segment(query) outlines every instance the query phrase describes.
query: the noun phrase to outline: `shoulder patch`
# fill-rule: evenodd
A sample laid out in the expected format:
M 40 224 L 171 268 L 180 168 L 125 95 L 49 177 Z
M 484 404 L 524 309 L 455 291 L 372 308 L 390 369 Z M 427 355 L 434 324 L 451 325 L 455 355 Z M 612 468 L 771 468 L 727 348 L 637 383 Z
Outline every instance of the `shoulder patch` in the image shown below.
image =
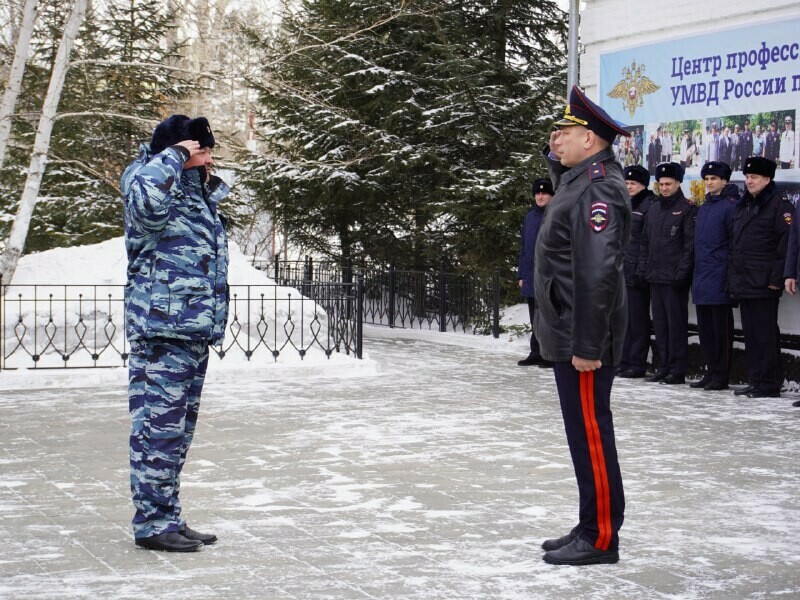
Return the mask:
M 605 178 L 605 172 L 603 164 L 599 162 L 595 162 L 589 167 L 588 174 L 591 182 L 599 181 Z
M 602 231 L 607 227 L 609 220 L 609 216 L 608 205 L 603 202 L 593 202 L 590 207 L 590 213 L 589 222 L 593 231 L 598 232 Z
M 783 213 L 783 218 L 787 225 L 791 225 L 792 221 L 793 218 L 791 213 L 787 212 Z

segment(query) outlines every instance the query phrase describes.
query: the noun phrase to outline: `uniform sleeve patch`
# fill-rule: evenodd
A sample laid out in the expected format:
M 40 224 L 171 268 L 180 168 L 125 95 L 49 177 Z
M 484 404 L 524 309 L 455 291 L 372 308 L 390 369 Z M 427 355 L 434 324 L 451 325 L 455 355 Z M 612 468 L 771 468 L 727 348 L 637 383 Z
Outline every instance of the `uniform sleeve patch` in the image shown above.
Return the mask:
M 789 225 L 791 225 L 792 221 L 792 214 L 788 212 L 784 212 L 783 217 L 784 221 Z
M 607 226 L 609 221 L 608 204 L 601 202 L 595 202 L 591 204 L 589 222 L 593 231 L 598 232 L 603 231 Z

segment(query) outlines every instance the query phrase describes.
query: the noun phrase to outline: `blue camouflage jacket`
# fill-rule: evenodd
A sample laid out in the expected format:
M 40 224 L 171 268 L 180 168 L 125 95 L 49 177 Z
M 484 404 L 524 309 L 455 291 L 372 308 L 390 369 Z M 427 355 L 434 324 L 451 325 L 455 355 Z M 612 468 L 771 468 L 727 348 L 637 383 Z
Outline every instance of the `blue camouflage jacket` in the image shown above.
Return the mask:
M 228 251 L 224 220 L 216 206 L 230 191 L 227 185 L 214 175 L 204 184 L 198 169 L 183 170 L 183 164 L 187 157 L 178 149 L 171 147 L 151 157 L 148 145 L 142 145 L 140 157 L 127 167 L 122 177 L 121 186 L 124 199 L 125 240 L 128 262 L 125 296 L 126 333 L 130 341 L 156 338 L 173 340 L 204 341 L 214 344 L 222 343 L 228 312 Z

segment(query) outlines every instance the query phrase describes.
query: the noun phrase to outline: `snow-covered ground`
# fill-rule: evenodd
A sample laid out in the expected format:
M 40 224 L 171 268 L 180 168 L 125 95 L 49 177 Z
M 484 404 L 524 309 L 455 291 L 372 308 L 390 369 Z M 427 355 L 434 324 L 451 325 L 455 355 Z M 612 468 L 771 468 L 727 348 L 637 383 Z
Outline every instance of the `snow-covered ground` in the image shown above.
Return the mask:
M 619 564 L 583 568 L 553 567 L 541 561 L 540 541 L 567 532 L 576 519 L 577 496 L 551 370 L 517 367 L 516 360 L 527 355 L 527 340 L 506 334 L 499 338 L 367 326 L 366 360 L 296 361 L 226 367 L 224 360 L 210 365 L 197 434 L 182 481 L 182 502 L 191 526 L 219 534 L 219 543 L 194 554 L 176 555 L 136 550 L 131 540 L 127 437 L 129 429 L 124 369 L 66 369 L 0 375 L 0 598 L 202 598 L 333 599 L 368 598 L 437 599 L 671 599 L 800 598 L 800 554 L 797 549 L 800 430 L 800 411 L 789 406 L 796 394 L 777 399 L 742 399 L 729 392 L 705 392 L 632 380 L 616 380 L 612 398 L 627 504 Z M 528 307 L 521 305 L 505 310 L 505 324 L 524 323 Z M 79 267 L 72 258 L 57 268 L 92 272 L 96 262 Z
M 619 564 L 583 568 L 553 567 L 541 561 L 540 541 L 567 531 L 576 519 L 577 496 L 551 371 L 515 366 L 525 341 L 367 327 L 367 345 L 374 368 L 324 373 L 298 369 L 270 379 L 255 370 L 232 377 L 214 376 L 206 387 L 197 435 L 183 476 L 182 499 L 190 525 L 219 534 L 219 544 L 185 556 L 136 550 L 131 540 L 127 453 L 128 418 L 125 386 L 87 373 L 80 389 L 27 385 L 0 395 L 0 598 L 222 598 L 313 599 L 386 598 L 419 599 L 574 599 L 797 598 L 800 594 L 800 555 L 797 551 L 800 421 L 788 398 L 757 400 L 632 380 L 616 381 L 613 402 L 627 503 Z

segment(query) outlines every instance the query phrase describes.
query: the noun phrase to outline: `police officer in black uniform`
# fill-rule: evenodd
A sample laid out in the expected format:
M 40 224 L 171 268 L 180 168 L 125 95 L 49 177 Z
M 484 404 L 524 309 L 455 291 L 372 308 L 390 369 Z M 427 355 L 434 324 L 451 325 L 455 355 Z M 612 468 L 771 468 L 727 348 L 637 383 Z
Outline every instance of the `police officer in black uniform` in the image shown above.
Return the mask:
M 567 438 L 579 489 L 579 521 L 569 534 L 543 542 L 544 560 L 552 564 L 583 565 L 618 562 L 618 531 L 623 522 L 624 498 L 610 406 L 610 394 L 616 366 L 620 359 L 627 320 L 623 263 L 630 234 L 630 211 L 621 168 L 609 146 L 617 135 L 629 136 L 608 114 L 587 98 L 576 86 L 572 88 L 569 104 L 544 153 L 557 192 L 544 215 L 535 254 L 534 290 L 537 308 L 534 327 L 545 359 L 552 360 Z
M 535 311 L 535 302 L 533 288 L 534 252 L 545 209 L 554 194 L 552 183 L 549 179 L 540 178 L 534 181 L 531 188 L 534 199 L 534 204 L 525 217 L 520 236 L 521 240 L 517 276 L 519 286 L 522 294 L 526 299 L 529 309 L 530 323 L 533 324 Z M 542 358 L 538 341 L 533 331 L 530 340 L 530 352 L 528 356 L 516 363 L 520 366 L 538 365 L 542 367 L 552 366 L 549 362 Z
M 637 273 L 642 232 L 646 215 L 657 199 L 649 188 L 650 174 L 643 166 L 635 165 L 624 168 L 625 184 L 630 198 L 632 214 L 631 235 L 625 258 L 624 271 L 627 290 L 628 312 L 628 324 L 621 361 L 618 370 L 618 376 L 625 378 L 644 378 L 646 373 L 646 363 L 650 345 L 650 300 L 649 285 Z
M 779 299 L 784 288 L 784 272 L 787 249 L 794 208 L 775 186 L 774 179 L 777 163 L 764 157 L 751 157 L 746 160 L 743 169 L 747 191 L 737 204 L 733 219 L 728 276 L 729 289 L 732 296 L 739 301 L 749 385 L 734 394 L 755 398 L 780 396 L 784 376 L 781 356 L 778 314 Z
M 679 186 L 683 180 L 684 170 L 677 162 L 661 163 L 655 171 L 661 195 L 657 204 L 648 212 L 642 234 L 639 263 L 637 274 L 649 283 L 654 333 L 659 356 L 659 365 L 654 376 L 650 377 L 646 381 L 659 381 L 668 384 L 684 384 L 687 368 L 688 346 L 688 295 L 691 282 L 694 257 L 694 235 L 696 207 L 688 202 Z

